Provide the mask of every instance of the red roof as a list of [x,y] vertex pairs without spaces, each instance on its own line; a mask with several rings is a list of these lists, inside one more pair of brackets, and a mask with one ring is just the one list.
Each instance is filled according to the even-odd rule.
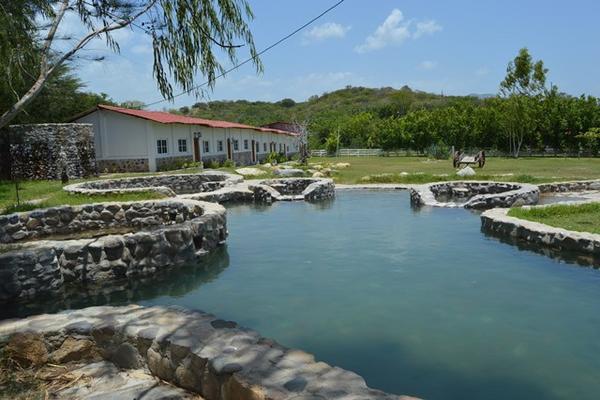
[[106,105],[97,105],[98,109],[102,109],[149,120],[159,123],[166,124],[175,124],[198,125],[216,128],[228,128],[249,129],[264,132],[295,136],[295,133],[278,129],[262,127],[257,127],[231,122],[198,118],[191,117],[163,112],[155,111],[137,110],[125,108]]

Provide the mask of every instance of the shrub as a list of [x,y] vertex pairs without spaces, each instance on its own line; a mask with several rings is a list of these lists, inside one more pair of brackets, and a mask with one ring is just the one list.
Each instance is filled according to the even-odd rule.
[[211,169],[217,169],[221,166],[218,160],[213,159],[206,162],[206,168]]
[[226,160],[222,163],[222,167],[229,168],[234,168],[236,166],[234,161],[229,159],[227,160]]

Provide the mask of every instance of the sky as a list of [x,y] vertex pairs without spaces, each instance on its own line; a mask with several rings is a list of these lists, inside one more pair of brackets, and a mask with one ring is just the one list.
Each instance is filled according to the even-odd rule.
[[[600,97],[600,1],[594,0],[519,0],[492,1],[488,0],[347,0],[337,8],[295,36],[263,55],[264,72],[258,75],[249,63],[216,82],[216,87],[204,98],[183,95],[172,102],[164,102],[151,107],[157,109],[188,106],[198,101],[239,99],[273,101],[289,98],[299,101],[347,86],[388,87],[400,88],[405,85],[418,90],[455,95],[478,94],[495,94],[505,74],[507,64],[522,47],[528,47],[534,59],[542,59],[549,70],[548,81],[558,86],[560,90],[573,95],[588,94]],[[86,54],[98,53],[106,57],[103,61],[77,60],[74,65],[78,75],[90,91],[106,93],[116,101],[139,100],[148,103],[161,99],[152,75],[152,54],[148,37],[140,32],[122,29],[115,34],[122,51],[117,55],[105,49],[102,43],[92,43]],[[248,0],[256,17],[250,24],[257,49],[262,49],[286,35],[334,4],[338,0]],[[74,16],[67,16],[60,31],[75,36],[82,31]],[[242,51],[239,56],[242,60],[246,54]]]

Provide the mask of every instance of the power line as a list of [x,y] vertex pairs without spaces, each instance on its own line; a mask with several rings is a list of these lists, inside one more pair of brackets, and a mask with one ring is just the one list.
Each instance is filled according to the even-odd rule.
[[[218,79],[233,71],[250,62],[287,40],[318,20],[328,13],[336,8],[346,0],[340,0],[328,8],[315,17],[310,20],[290,33],[262,50],[255,55],[235,65],[231,68],[216,76],[214,80]],[[144,104],[144,107],[155,105],[166,101],[175,99],[176,98],[189,93],[203,86],[207,85],[211,82],[210,80],[202,83],[187,90],[174,95],[167,99],[163,99],[150,103]]]

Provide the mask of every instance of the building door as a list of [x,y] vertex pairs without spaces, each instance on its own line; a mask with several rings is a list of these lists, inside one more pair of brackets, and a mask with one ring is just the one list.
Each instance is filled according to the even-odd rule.
[[255,140],[253,140],[251,141],[252,153],[252,162],[255,163],[256,163],[256,149]]
[[227,139],[227,157],[230,161],[233,157],[232,150],[231,139]]
[[194,161],[199,162],[201,161],[200,144],[199,138],[195,137],[194,136],[193,143]]

